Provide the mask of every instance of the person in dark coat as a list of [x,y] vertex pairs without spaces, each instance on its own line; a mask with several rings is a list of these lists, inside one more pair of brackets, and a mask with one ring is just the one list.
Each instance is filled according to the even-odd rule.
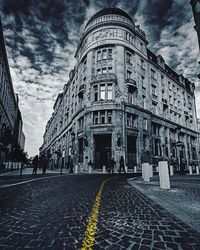
[[43,155],[41,160],[42,160],[41,164],[42,166],[41,165],[42,169],[43,174],[47,173],[46,172],[47,167],[48,163],[48,159],[46,155]]
[[31,174],[35,174],[36,176],[38,167],[39,160],[38,159],[38,155],[36,155],[33,160],[32,165],[33,163],[33,173]]
[[122,169],[123,170],[125,174],[127,172],[125,170],[124,159],[122,155],[119,162],[120,164],[119,172],[120,174]]
[[110,172],[114,174],[114,168],[116,163],[114,159],[115,158],[112,158],[110,164]]

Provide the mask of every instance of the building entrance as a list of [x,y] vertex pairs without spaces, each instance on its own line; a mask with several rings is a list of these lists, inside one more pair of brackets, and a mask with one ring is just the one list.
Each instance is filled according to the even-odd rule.
[[95,164],[95,168],[102,168],[103,165],[108,166],[110,162],[111,158],[111,138],[112,138],[111,134],[101,134],[99,135],[94,135],[94,141],[95,149],[94,156]]
[[137,166],[137,137],[135,136],[127,136],[127,153],[128,167],[129,169],[133,169],[136,164]]

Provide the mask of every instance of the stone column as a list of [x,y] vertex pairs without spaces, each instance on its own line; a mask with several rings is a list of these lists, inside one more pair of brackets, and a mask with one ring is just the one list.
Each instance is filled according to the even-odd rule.
[[199,166],[196,166],[196,174],[199,174]]
[[159,163],[158,161],[159,170],[160,186],[161,189],[170,189],[169,173],[168,168],[168,162],[166,161],[160,161]]

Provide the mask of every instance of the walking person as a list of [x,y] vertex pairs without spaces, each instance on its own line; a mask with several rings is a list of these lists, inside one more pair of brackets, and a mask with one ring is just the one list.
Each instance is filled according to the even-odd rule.
[[44,175],[46,172],[48,161],[48,159],[46,155],[44,154],[42,158],[42,171]]
[[120,166],[119,171],[120,174],[122,169],[123,170],[125,174],[127,172],[125,170],[124,159],[122,155],[119,162]]
[[114,173],[114,168],[116,163],[114,159],[114,156],[111,160],[110,165],[110,171],[113,175]]
[[38,166],[39,160],[38,159],[38,155],[36,155],[33,160],[33,173],[31,173],[36,175],[37,173]]

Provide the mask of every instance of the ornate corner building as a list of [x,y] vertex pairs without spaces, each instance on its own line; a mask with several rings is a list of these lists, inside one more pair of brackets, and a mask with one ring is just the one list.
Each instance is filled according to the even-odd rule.
[[18,145],[23,149],[24,149],[25,140],[25,136],[22,130],[23,124],[21,113],[19,109],[18,102],[18,96],[14,92],[12,81],[10,73],[9,67],[6,50],[3,34],[3,28],[2,30],[1,19],[0,22],[0,163],[8,160],[7,156],[13,144]]
[[59,94],[54,106],[54,112],[47,124],[44,136],[44,142],[40,149],[41,153],[47,152],[51,158],[52,167],[58,166],[72,157],[73,162],[83,164],[85,167],[90,160],[95,163],[96,169],[108,164],[113,156],[118,163],[120,156],[124,156],[126,164],[130,170],[136,165],[140,167],[142,162],[149,162],[155,164],[161,160],[169,160],[172,164],[186,166],[197,163],[197,128],[195,98],[194,94],[195,84],[177,73],[166,64],[162,56],[157,56],[147,48],[148,41],[144,32],[136,25],[128,14],[118,8],[104,8],[91,17],[85,28],[75,55],[77,62],[70,74],[68,83],[64,87],[63,92]]

